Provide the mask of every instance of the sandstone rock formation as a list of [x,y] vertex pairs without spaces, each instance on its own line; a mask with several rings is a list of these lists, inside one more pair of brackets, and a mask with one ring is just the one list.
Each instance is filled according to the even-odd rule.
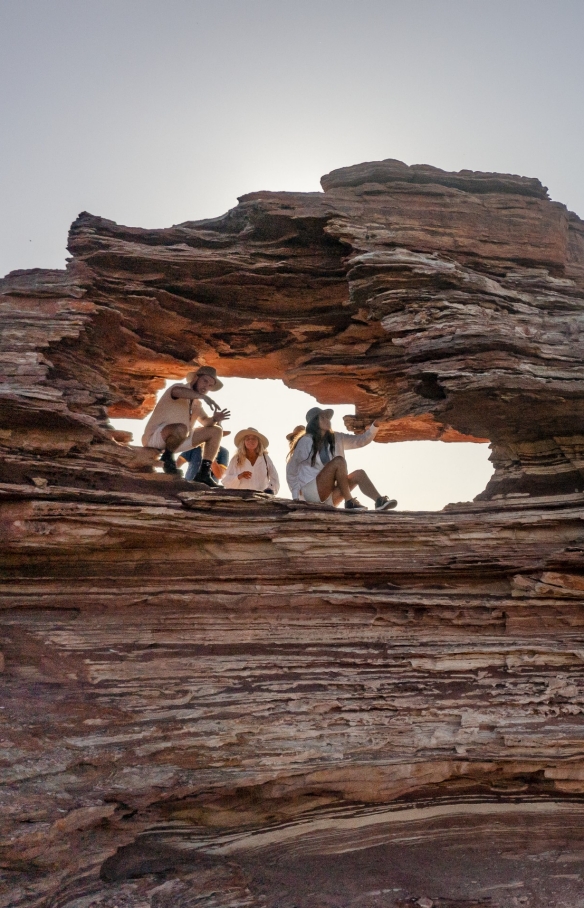
[[[15,272],[0,283],[2,310],[7,318],[2,359],[8,382],[0,405],[7,427],[2,441],[11,451],[50,454],[55,477],[64,454],[68,476],[73,456],[83,472],[117,464],[121,472],[152,469],[144,454],[111,444],[106,416],[141,416],[150,410],[163,377],[182,377],[194,360],[215,364],[222,374],[279,378],[329,403],[355,401],[357,427],[374,416],[386,421],[380,440],[480,438],[493,442],[496,472],[486,497],[511,491],[536,493],[581,491],[584,432],[581,301],[584,283],[584,224],[562,205],[550,201],[538,180],[489,174],[451,173],[387,161],[340,170],[323,178],[324,194],[254,193],[221,218],[156,231],[127,228],[83,213],[72,227],[68,244],[73,256],[66,271]],[[21,455],[8,468],[12,479],[23,463]]]
[[[584,897],[584,669],[584,400],[583,365],[584,228],[580,220],[548,197],[539,181],[508,175],[443,172],[386,161],[343,169],[323,178],[323,194],[254,193],[221,218],[156,231],[127,228],[84,213],[71,228],[67,270],[16,272],[1,281],[2,349],[0,516],[2,523],[2,779],[1,906],[170,908],[376,906],[576,906]],[[480,500],[430,513],[347,514],[247,493],[208,492],[153,472],[155,453],[126,445],[107,417],[145,415],[165,377],[182,377],[194,361],[214,364],[222,375],[278,377],[327,403],[354,400],[356,430],[374,416],[383,419],[381,441],[433,438],[492,441],[496,473]]]

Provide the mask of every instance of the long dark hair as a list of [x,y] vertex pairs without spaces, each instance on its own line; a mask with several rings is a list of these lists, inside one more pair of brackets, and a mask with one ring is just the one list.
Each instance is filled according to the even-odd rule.
[[335,441],[334,434],[331,430],[323,431],[320,427],[319,422],[320,414],[316,414],[306,426],[306,434],[312,436],[313,444],[311,454],[311,466],[315,465],[316,456],[324,444],[328,444],[331,460],[335,455]]

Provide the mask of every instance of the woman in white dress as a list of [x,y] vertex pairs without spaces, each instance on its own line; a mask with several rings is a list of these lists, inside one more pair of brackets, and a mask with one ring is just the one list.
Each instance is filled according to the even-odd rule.
[[382,511],[396,507],[397,501],[379,493],[363,469],[349,473],[344,455],[345,450],[362,447],[370,443],[377,433],[378,427],[375,422],[362,434],[356,435],[331,431],[332,410],[313,407],[306,415],[307,425],[303,433],[298,427],[287,437],[291,447],[287,467],[287,479],[293,498],[311,503],[320,503],[336,507],[344,500],[346,510],[361,511],[367,509],[351,493],[356,486],[363,494],[374,501],[376,511]]
[[233,489],[250,489],[276,495],[280,486],[278,474],[266,450],[269,444],[268,438],[254,428],[250,427],[240,431],[235,435],[234,442],[238,452],[232,457],[222,481],[225,488]]

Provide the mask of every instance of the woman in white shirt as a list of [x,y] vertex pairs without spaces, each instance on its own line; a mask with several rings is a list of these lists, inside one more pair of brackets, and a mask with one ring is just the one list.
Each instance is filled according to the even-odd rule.
[[278,475],[273,463],[266,452],[269,443],[268,438],[252,427],[240,431],[235,435],[234,442],[238,452],[231,459],[226,472],[222,480],[224,487],[234,489],[250,489],[258,491],[263,491],[276,495],[280,487]]
[[349,473],[344,455],[345,450],[362,447],[370,443],[377,433],[378,427],[375,422],[362,434],[356,435],[331,431],[332,408],[324,410],[314,406],[306,415],[307,426],[304,434],[298,433],[296,428],[290,437],[291,449],[287,466],[287,479],[293,498],[311,503],[321,503],[336,507],[344,499],[346,509],[356,511],[367,510],[351,493],[357,485],[363,494],[375,501],[375,510],[382,511],[396,507],[398,501],[381,496],[363,469]]

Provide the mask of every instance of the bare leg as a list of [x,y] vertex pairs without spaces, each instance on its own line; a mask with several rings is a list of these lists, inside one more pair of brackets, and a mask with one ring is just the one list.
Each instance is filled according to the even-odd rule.
[[182,443],[186,439],[188,431],[187,426],[183,424],[170,424],[161,429],[161,435],[165,443],[165,447],[167,451],[174,452]]
[[222,436],[222,430],[220,426],[208,426],[194,430],[191,439],[193,447],[197,447],[202,444],[203,446],[203,451],[202,455],[203,459],[213,462],[218,453]]
[[[333,503],[336,508],[344,499],[338,487],[336,487],[332,493]],[[348,474],[348,480],[349,488],[352,492],[357,485],[356,479],[352,478],[353,474]]]
[[356,484],[362,493],[367,497],[375,501],[381,497],[380,494],[371,481],[364,470],[359,469],[348,475],[349,482],[352,483],[351,488],[354,488]]
[[219,464],[215,459],[212,462],[211,470],[213,475],[217,480],[221,480],[226,472],[227,468],[223,465]]
[[339,455],[330,460],[323,468],[316,478],[316,483],[319,496],[321,501],[324,501],[336,491],[342,496],[339,500],[349,500],[351,497],[351,488],[348,480],[347,467],[345,459]]

